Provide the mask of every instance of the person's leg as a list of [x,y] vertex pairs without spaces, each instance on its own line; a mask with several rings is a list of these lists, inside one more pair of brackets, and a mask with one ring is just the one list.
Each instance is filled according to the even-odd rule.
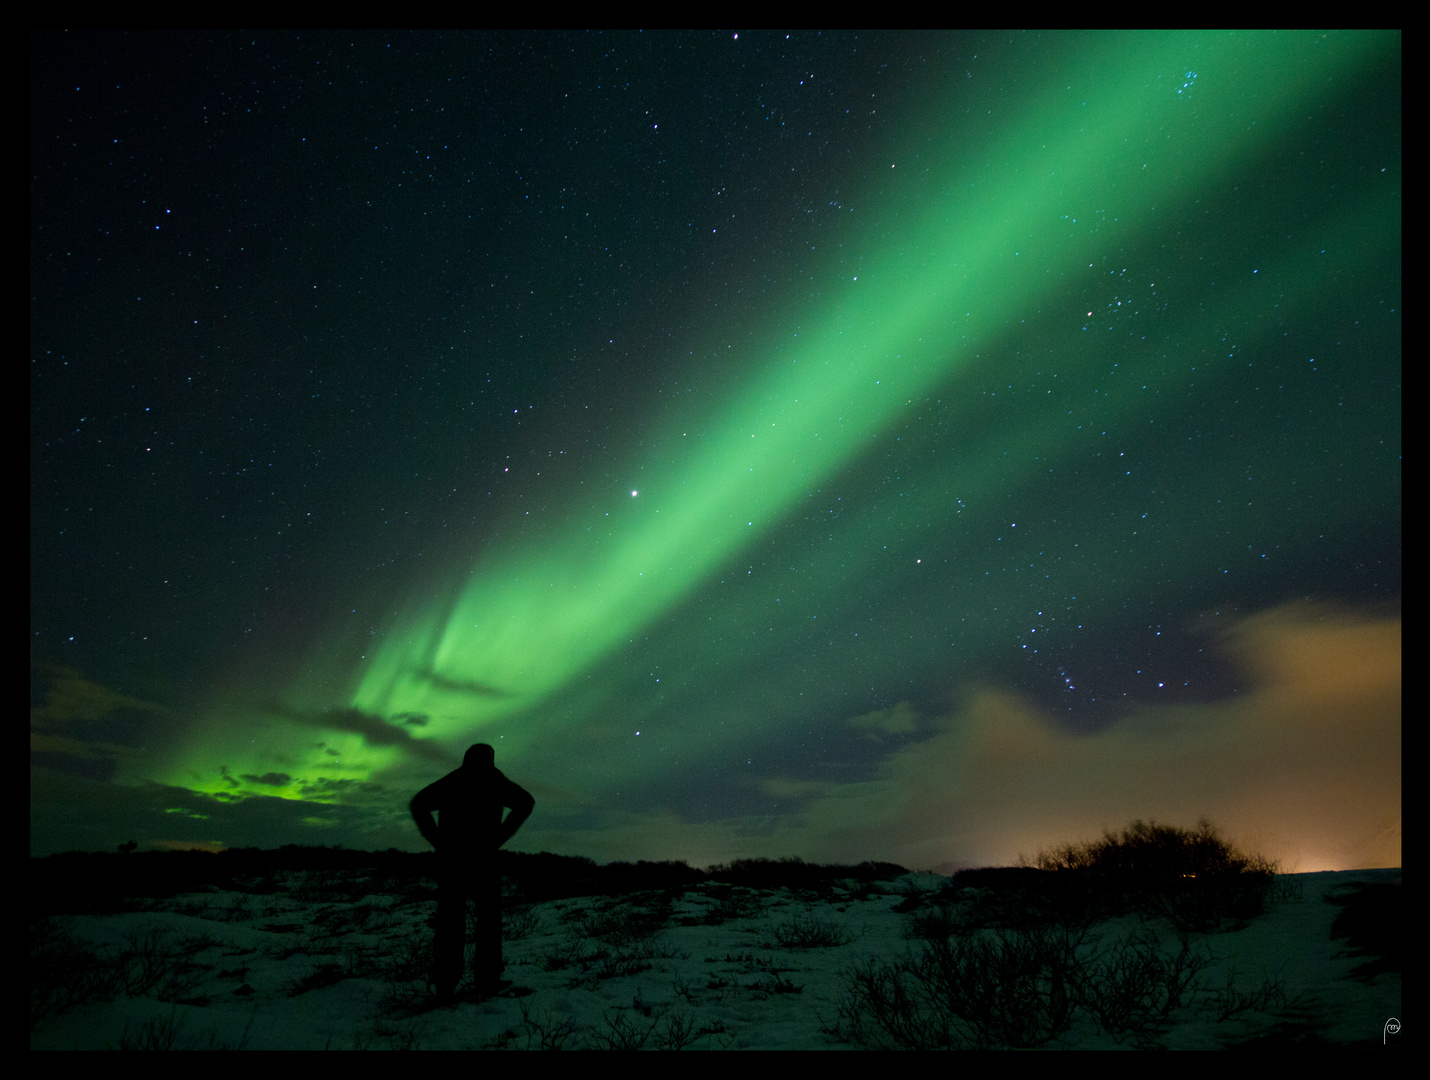
[[494,989],[498,983],[503,969],[501,907],[501,876],[493,859],[485,862],[479,867],[475,876],[474,889],[476,905],[474,977],[479,989]]
[[466,886],[457,873],[444,872],[439,879],[434,944],[434,982],[439,995],[449,997],[453,995],[463,973],[466,930]]

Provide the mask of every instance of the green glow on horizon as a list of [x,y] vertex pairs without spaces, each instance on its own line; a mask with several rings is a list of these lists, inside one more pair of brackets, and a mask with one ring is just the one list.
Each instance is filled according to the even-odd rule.
[[[965,365],[1016,334],[1020,318],[1067,285],[1067,278],[1256,153],[1294,114],[1384,47],[1376,35],[1193,33],[1069,38],[1042,87],[1026,94],[1027,104],[981,144],[962,136],[937,142],[909,181],[894,181],[902,162],[891,162],[888,199],[865,195],[856,219],[872,222],[812,279],[823,291],[797,319],[799,336],[769,340],[736,360],[715,340],[695,359],[754,372],[725,401],[699,415],[662,415],[624,474],[613,467],[608,490],[571,505],[540,533],[530,529],[483,554],[464,581],[415,593],[372,654],[349,704],[369,716],[427,718],[414,737],[437,740],[452,751],[497,721],[523,713],[545,700],[686,598],[750,543],[780,523],[807,494],[859,458],[912,398],[957,393],[956,378]],[[401,759],[397,747],[366,745],[358,734],[306,731],[307,741],[269,729],[288,744],[293,781],[282,787],[242,784],[244,792],[323,801],[322,789],[300,779],[306,774],[360,781]],[[950,93],[947,118],[931,134],[967,127],[964,97]],[[991,459],[970,500],[991,496],[1007,478]],[[229,735],[222,760],[252,760],[251,732]],[[900,207],[898,193],[931,175],[947,179]],[[1067,224],[1102,209],[1111,214],[1099,232]],[[1019,433],[997,433],[1000,455],[1008,438],[1047,438],[1025,424]],[[340,758],[310,749],[319,736],[344,747]],[[198,785],[174,772],[184,787],[223,795],[223,781]],[[527,736],[509,728],[505,746],[519,752]],[[1195,94],[1178,93],[1187,72],[1195,70]]]

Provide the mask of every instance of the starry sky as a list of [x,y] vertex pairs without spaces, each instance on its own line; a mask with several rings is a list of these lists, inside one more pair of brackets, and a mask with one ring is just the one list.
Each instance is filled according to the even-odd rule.
[[1241,843],[1300,871],[1401,865],[1401,46],[1399,33],[875,34],[732,31],[691,33],[40,33],[30,39],[31,852],[307,844],[422,850],[406,803],[482,740],[538,807],[511,847],[611,859],[883,859],[925,869],[1002,863],[1139,819],[1191,826],[1204,815]]

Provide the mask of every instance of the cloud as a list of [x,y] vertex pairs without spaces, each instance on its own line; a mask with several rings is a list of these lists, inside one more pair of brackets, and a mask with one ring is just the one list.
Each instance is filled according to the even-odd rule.
[[243,779],[251,783],[279,787],[287,787],[292,781],[291,776],[285,773],[270,772],[262,775],[243,774]]
[[56,771],[94,780],[114,780],[122,771],[123,764],[139,757],[145,744],[166,738],[178,720],[166,707],[107,688],[62,665],[31,662],[32,700],[38,701],[30,710],[31,767]]
[[140,742],[157,721],[177,720],[165,706],[110,689],[86,678],[76,671],[56,664],[31,662],[32,700],[38,701],[30,710],[31,736],[68,738],[78,744],[101,745],[117,753]]
[[924,730],[927,737],[889,755],[872,779],[842,785],[766,779],[764,792],[800,803],[785,814],[692,824],[670,815],[603,817],[601,827],[578,834],[524,830],[522,847],[550,843],[599,858],[685,858],[699,865],[738,857],[791,855],[843,863],[880,858],[919,868],[1007,864],[1064,840],[1092,838],[1139,818],[1189,826],[1205,815],[1245,848],[1279,860],[1290,871],[1401,865],[1401,624],[1399,618],[1367,618],[1334,609],[1295,604],[1233,623],[1222,643],[1251,676],[1251,687],[1222,702],[1137,710],[1093,734],[1070,734],[1019,695],[989,688],[975,693],[950,715],[921,719],[908,703],[857,718],[850,725],[880,735]]
[[918,717],[912,705],[907,702],[900,702],[889,708],[875,711],[850,719],[846,724],[853,730],[863,732],[867,737],[876,741],[883,741],[886,737],[913,734],[919,730]]
[[510,697],[510,692],[499,687],[473,680],[452,679],[429,668],[414,671],[417,678],[430,682],[434,686],[445,691],[470,694],[484,698],[500,699]]
[[84,678],[80,673],[60,665],[36,661],[31,664],[32,684],[32,697],[42,697],[44,701],[31,709],[31,728],[50,731],[93,722],[109,721],[112,728],[116,721],[126,722],[137,716],[155,716],[167,713],[162,706],[108,688]]
[[31,768],[45,768],[67,773],[93,780],[107,781],[114,779],[118,771],[118,763],[113,756],[96,756],[71,740],[47,739],[31,734]]
[[831,786],[828,782],[816,781],[790,780],[778,778],[768,778],[761,781],[759,786],[762,793],[772,798],[784,800],[798,800],[818,797],[825,794]]
[[[451,754],[434,740],[415,739],[405,728],[393,725],[381,716],[364,712],[354,708],[305,711],[294,709],[278,704],[271,704],[266,707],[271,712],[293,723],[326,731],[350,732],[360,735],[366,744],[373,747],[393,747],[419,758],[445,765],[453,764]],[[413,718],[418,714],[402,714],[403,723],[420,728],[426,720],[418,721]]]
[[361,805],[371,807],[389,807],[400,804],[405,807],[405,800],[410,797],[410,793],[393,791],[389,786],[378,782],[353,779],[339,779],[320,778],[299,782],[303,799],[313,803],[340,803],[346,805]]
[[925,866],[948,862],[1001,863],[1064,839],[1094,836],[1140,817],[1187,825],[1205,814],[1229,833],[1300,870],[1400,865],[1401,620],[1364,618],[1330,609],[1298,605],[1265,612],[1234,624],[1223,643],[1253,678],[1249,691],[1210,705],[1141,709],[1093,735],[1067,734],[1018,696],[990,689],[976,694],[916,749],[891,756],[874,780],[807,807],[808,832],[828,848],[851,852],[882,848],[892,860]]

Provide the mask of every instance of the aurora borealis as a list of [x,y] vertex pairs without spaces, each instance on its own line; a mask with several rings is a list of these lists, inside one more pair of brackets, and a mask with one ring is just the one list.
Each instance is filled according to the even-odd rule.
[[302,844],[421,848],[405,804],[481,739],[538,804],[513,846],[611,859],[785,856],[931,867],[996,862],[1140,817],[1189,825],[1202,815],[1298,870],[1400,865],[1400,43],[1399,34],[827,34],[40,34],[32,39],[31,271],[31,849]]

